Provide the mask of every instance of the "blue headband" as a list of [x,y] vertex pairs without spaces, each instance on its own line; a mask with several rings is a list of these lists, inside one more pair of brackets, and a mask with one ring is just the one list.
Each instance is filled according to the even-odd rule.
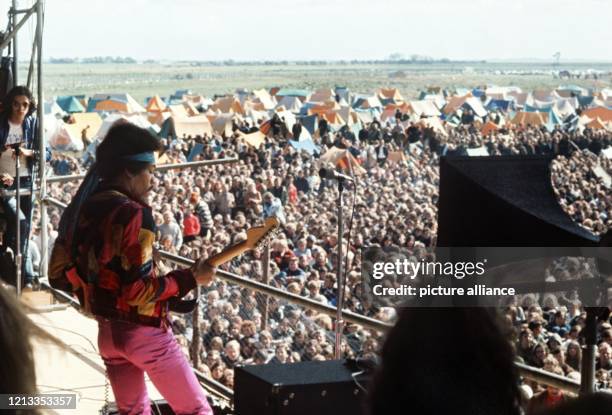
[[143,152],[138,154],[123,156],[122,159],[132,161],[146,162],[151,164],[155,164],[155,156],[153,152]]

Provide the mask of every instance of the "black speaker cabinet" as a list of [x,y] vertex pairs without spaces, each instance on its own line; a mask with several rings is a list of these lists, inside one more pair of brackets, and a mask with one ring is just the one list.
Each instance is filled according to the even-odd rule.
[[340,360],[330,361],[304,362],[289,364],[270,364],[235,368],[234,407],[236,415],[333,415],[346,414],[357,415],[364,414],[365,392],[360,388],[367,386],[369,379],[362,376],[357,377],[358,385],[352,375],[351,370]]

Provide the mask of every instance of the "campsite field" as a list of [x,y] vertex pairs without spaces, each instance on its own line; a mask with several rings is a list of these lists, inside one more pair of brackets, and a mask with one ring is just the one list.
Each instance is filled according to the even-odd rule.
[[[342,64],[338,63],[310,65],[301,64],[245,65],[197,65],[186,63],[150,64],[44,64],[45,96],[80,94],[89,95],[106,92],[127,92],[142,103],[146,97],[156,94],[167,96],[178,89],[188,89],[209,97],[234,92],[237,88],[256,89],[276,86],[312,89],[339,86],[345,86],[358,93],[370,93],[381,87],[396,87],[407,100],[416,97],[419,91],[428,86],[455,87],[473,87],[483,85],[515,85],[528,90],[551,87],[569,83],[587,87],[603,87],[612,85],[612,63],[585,63],[563,64],[558,68],[549,63],[468,63],[404,64]],[[590,69],[606,72],[598,80],[588,79],[559,80],[552,73],[561,69],[576,71],[585,71]],[[20,79],[26,79],[24,63]]]

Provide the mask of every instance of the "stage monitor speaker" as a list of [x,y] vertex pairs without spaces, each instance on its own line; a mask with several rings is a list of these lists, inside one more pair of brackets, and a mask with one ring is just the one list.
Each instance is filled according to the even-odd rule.
[[365,392],[360,388],[368,386],[368,378],[358,377],[358,386],[350,369],[340,360],[328,361],[304,362],[289,364],[273,364],[239,367],[235,369],[234,407],[236,415],[332,415],[345,414],[358,415],[363,414]]

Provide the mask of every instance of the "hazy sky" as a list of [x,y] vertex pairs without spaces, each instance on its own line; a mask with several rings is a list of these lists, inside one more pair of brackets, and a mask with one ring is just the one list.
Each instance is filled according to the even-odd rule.
[[[612,62],[612,1],[604,0],[288,0],[46,0],[45,57],[131,56],[137,59],[257,60],[270,59],[383,59],[396,52],[408,57],[413,54],[452,59],[512,59],[525,58],[550,59],[555,51],[560,51],[562,60],[583,59]],[[22,56],[29,53],[28,44],[34,27],[27,27],[21,38]],[[9,0],[3,0],[1,25],[5,28]],[[21,7],[29,5],[33,0],[18,0]]]

